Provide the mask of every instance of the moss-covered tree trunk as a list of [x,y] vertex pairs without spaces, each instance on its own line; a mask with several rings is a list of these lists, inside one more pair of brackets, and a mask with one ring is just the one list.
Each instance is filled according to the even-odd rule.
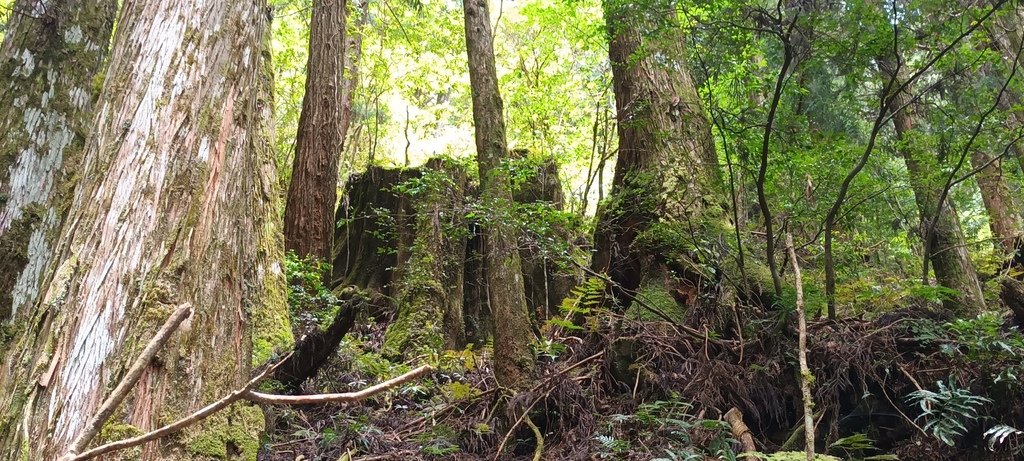
[[384,344],[384,353],[389,355],[412,354],[424,350],[433,352],[461,347],[465,341],[465,329],[463,317],[463,287],[467,232],[464,221],[467,174],[462,166],[444,160],[431,160],[423,169],[422,175],[417,179],[416,192],[411,194],[415,210],[415,235],[408,258],[401,272],[398,288],[396,321],[388,328]]
[[[606,0],[603,4],[608,35],[618,122],[619,151],[610,197],[599,212],[595,241],[594,270],[607,273],[613,283],[611,292],[619,306],[628,306],[646,279],[657,283],[667,272],[665,265],[682,254],[693,253],[685,249],[709,229],[722,224],[721,201],[722,180],[708,122],[686,63],[685,46],[686,40],[671,2],[657,1],[640,9],[623,0]],[[685,304],[693,302],[696,279],[672,293]],[[702,277],[691,267],[676,267],[678,275]]]
[[492,34],[487,0],[464,0],[465,31],[471,84],[473,115],[479,172],[481,205],[489,213],[484,222],[484,253],[487,283],[487,293],[494,326],[495,377],[502,386],[514,388],[524,385],[534,374],[534,362],[530,344],[533,335],[527,308],[516,231],[510,224],[513,204],[510,182],[501,162],[507,158],[506,133],[495,66]]
[[[266,35],[268,28],[265,2],[148,0],[124,3],[107,75],[86,144],[78,185],[40,301],[29,314],[29,320],[4,353],[0,376],[0,459],[51,460],[62,454],[156,329],[176,305],[192,303],[194,311],[151,365],[107,426],[102,438],[121,437],[168,423],[212,401],[247,381],[253,362],[267,359],[275,345],[284,346],[292,339],[285,305],[275,165],[269,142],[272,101]],[[125,455],[132,459],[167,459],[254,458],[264,419],[259,407],[237,404],[188,430]]]
[[996,237],[1001,248],[1008,254],[1016,252],[1019,240],[1024,230],[1024,225],[1017,202],[1010,189],[1001,159],[997,159],[982,150],[975,150],[971,157],[971,164],[974,169],[979,169],[976,178],[987,213],[992,234]]
[[[899,153],[904,159],[908,172],[908,177],[919,212],[921,232],[926,254],[933,266],[937,283],[958,292],[944,303],[947,308],[960,313],[981,312],[985,304],[978,275],[970,259],[957,213],[948,198],[939,207],[939,199],[945,180],[939,165],[939,155],[922,151],[915,142],[916,108],[911,102],[912,94],[909,86],[890,101],[895,111],[893,118]],[[898,71],[894,58],[882,58],[878,60],[880,70],[890,79],[894,78],[893,73]]]
[[296,140],[296,148],[285,213],[285,248],[295,251],[300,257],[312,256],[326,261],[330,259],[333,246],[335,204],[337,200],[338,162],[342,149],[344,67],[346,1],[342,0],[315,0],[313,4],[305,91]]
[[4,322],[36,301],[70,198],[92,114],[97,91],[94,82],[99,74],[107,51],[117,4],[114,0],[20,0],[15,2],[4,42],[0,49],[0,134],[0,283],[0,322]]

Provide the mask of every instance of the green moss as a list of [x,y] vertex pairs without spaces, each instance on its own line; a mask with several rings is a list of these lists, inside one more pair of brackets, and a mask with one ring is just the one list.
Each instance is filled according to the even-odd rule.
[[[638,291],[638,299],[663,313],[674,321],[681,323],[683,320],[683,311],[676,300],[671,295],[665,285],[664,281],[657,279],[644,280]],[[630,315],[643,320],[651,320],[658,321],[663,320],[660,316],[641,306],[635,303],[630,308]]]
[[291,349],[294,343],[291,322],[288,312],[286,290],[282,274],[269,271],[262,280],[263,294],[260,298],[263,303],[252,308],[250,313],[252,346],[252,365],[256,367],[264,363],[278,351]]
[[185,444],[187,451],[193,455],[215,459],[233,459],[256,460],[257,453],[259,448],[259,435],[265,428],[264,415],[258,406],[237,403],[226,410],[216,413],[202,422],[186,436]]

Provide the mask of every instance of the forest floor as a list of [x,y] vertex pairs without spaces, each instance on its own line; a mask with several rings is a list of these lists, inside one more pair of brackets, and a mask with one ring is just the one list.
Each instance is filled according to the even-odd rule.
[[[430,376],[386,395],[355,404],[276,408],[269,413],[269,432],[259,459],[269,461],[322,460],[449,459],[455,460],[510,459],[578,460],[595,459],[734,459],[743,449],[723,415],[735,406],[753,435],[759,452],[768,453],[803,450],[802,412],[793,333],[778,334],[780,322],[763,319],[745,341],[727,340],[664,322],[642,321],[604,314],[605,323],[584,334],[549,333],[535,386],[506,398],[493,381],[487,348],[420,357],[410,362],[434,364],[437,368]],[[1022,336],[993,315],[951,322],[919,310],[906,309],[874,319],[819,320],[809,323],[809,358],[813,376],[818,452],[846,459],[952,460],[957,459],[1019,459],[1024,436],[1012,430],[990,447],[983,433],[994,427],[1020,427],[1024,417],[1024,395],[1015,374],[1021,369]],[[409,367],[379,356],[386,322],[359,321],[326,367],[303,386],[306,393],[348,391],[386,379]],[[780,453],[763,459],[797,459]]]

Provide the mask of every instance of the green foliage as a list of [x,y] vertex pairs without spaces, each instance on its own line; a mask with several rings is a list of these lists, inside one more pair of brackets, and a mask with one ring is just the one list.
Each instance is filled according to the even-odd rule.
[[996,446],[1004,443],[1009,437],[1018,437],[1024,435],[1024,431],[1015,428],[1007,425],[999,424],[985,431],[983,435],[988,440],[988,447],[990,450],[994,450]]
[[972,394],[969,389],[957,387],[955,380],[949,379],[948,384],[937,380],[938,391],[924,389],[916,391],[907,396],[908,402],[917,403],[922,412],[917,419],[925,419],[923,429],[932,433],[937,439],[950,446],[954,446],[956,438],[963,435],[968,431],[967,426],[974,423],[979,417],[979,411],[982,406],[992,401],[990,399]]
[[322,329],[328,327],[336,314],[342,302],[323,284],[323,277],[330,273],[330,264],[318,260],[312,257],[300,258],[293,252],[289,251],[286,257],[284,266],[288,284],[288,290],[287,299],[293,325],[315,326]]
[[[656,446],[658,454],[663,453],[668,457],[655,459],[689,460],[704,459],[705,455],[727,460],[737,460],[736,454],[732,450],[733,441],[728,424],[723,421],[702,419],[690,414],[691,405],[675,399],[641,403],[633,414],[613,414],[608,419],[606,432],[593,437],[597,443],[596,454],[601,458],[620,458],[621,454],[631,450],[630,440],[657,441],[657,444],[644,444],[644,449],[653,450]],[[699,431],[703,434],[701,440],[707,440],[706,446],[694,447],[694,434]]]

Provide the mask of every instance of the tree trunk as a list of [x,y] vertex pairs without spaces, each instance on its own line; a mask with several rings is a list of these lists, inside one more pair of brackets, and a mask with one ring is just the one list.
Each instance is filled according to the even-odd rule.
[[412,356],[425,351],[435,352],[462,347],[465,340],[465,330],[463,316],[463,285],[466,248],[465,205],[465,190],[468,179],[465,169],[457,164],[434,159],[423,168],[418,192],[413,194],[415,213],[415,235],[407,262],[401,272],[397,301],[397,320],[388,327],[383,348],[384,354]]
[[981,150],[975,150],[971,157],[971,164],[974,169],[982,168],[975,177],[981,191],[981,195],[989,218],[989,225],[994,237],[999,241],[999,246],[1009,254],[1016,252],[1018,241],[1024,231],[1024,223],[1020,214],[1020,210],[1012,194],[1005,176],[1001,160],[994,160],[992,156]]
[[[346,29],[346,49],[344,55],[344,74],[342,90],[341,117],[341,154],[348,147],[347,140],[348,132],[351,125],[353,100],[359,84],[359,64],[362,53],[363,29],[369,20],[369,0],[363,0],[358,3],[358,10],[359,16],[352,29]],[[351,8],[352,4],[345,2]]]
[[516,231],[510,224],[513,202],[509,179],[501,164],[507,156],[507,149],[501,99],[498,87],[489,12],[486,0],[464,0],[465,32],[469,65],[478,167],[481,180],[481,208],[488,211],[484,224],[484,251],[487,279],[487,292],[494,325],[495,378],[503,387],[516,388],[524,385],[534,375],[534,362],[530,344],[533,337],[526,303]]
[[[890,101],[895,112],[893,119],[897,139],[900,144],[898,151],[904,159],[909,175],[909,179],[919,211],[922,237],[926,255],[933,265],[936,279],[940,285],[957,291],[956,295],[944,302],[945,307],[959,313],[981,312],[985,304],[978,275],[970,259],[957,213],[948,199],[939,207],[938,200],[944,183],[937,158],[926,158],[928,154],[914,148],[913,133],[915,126],[915,108],[911,103],[911,88],[907,87]],[[890,79],[897,67],[891,58],[880,58],[879,67]],[[934,228],[928,229],[933,221]]]
[[[680,248],[700,239],[707,223],[721,213],[722,180],[708,122],[685,60],[685,39],[673,6],[664,0],[640,9],[623,0],[606,0],[603,5],[610,42],[609,48],[617,110],[619,149],[610,199],[598,213],[593,270],[607,273],[612,281],[611,294],[622,308],[629,306],[644,278],[659,279],[667,272],[664,267],[668,260],[693,252]],[[695,276],[691,266],[681,270]]]
[[59,0],[43,3],[36,0],[18,0],[14,5],[5,40],[0,48],[0,73],[5,81],[0,87],[0,106],[4,112],[0,119],[0,214],[0,323],[8,320],[20,311],[24,312],[37,300],[41,284],[74,187],[73,174],[78,168],[97,93],[93,83],[100,71],[108,48],[117,2],[112,0]]
[[396,278],[395,268],[409,256],[404,254],[399,259],[399,251],[408,248],[413,230],[407,223],[415,213],[406,195],[397,191],[396,187],[418,175],[420,171],[413,169],[389,169],[371,165],[365,172],[351,175],[347,182],[345,194],[336,213],[335,246],[330,287],[353,286],[378,292],[390,297],[397,297],[394,285]]
[[[269,145],[272,103],[265,3],[164,0],[124,3],[107,75],[78,173],[80,178],[43,292],[25,329],[16,335],[0,369],[0,459],[52,460],[63,453],[165,317],[180,304],[191,303],[195,309],[144,375],[106,430],[107,438],[149,430],[207,404],[247,381],[252,364],[267,359],[274,347],[288,347],[292,338],[286,310],[274,158]],[[171,438],[144,446],[134,459],[200,459],[255,456],[264,419],[258,407],[238,404]]]
[[338,163],[342,150],[344,102],[342,96],[344,85],[345,14],[345,0],[314,0],[313,5],[306,84],[296,140],[296,148],[285,213],[285,246],[301,257],[311,256],[327,261],[331,259],[334,230],[334,211],[337,199]]
[[[1024,59],[1018,55],[1021,49],[1021,42],[1024,38],[1024,10],[1017,4],[1005,5],[1002,11],[998,12],[985,28],[992,47],[1001,54],[1005,65],[1010,66],[1015,65],[1024,66]],[[1008,112],[1006,122],[1011,130],[1016,130],[1024,126],[1024,114],[1012,108],[1020,104],[1023,98],[1017,87],[1010,85],[1000,102],[1000,109]],[[1021,169],[1024,170],[1024,147],[1018,142],[1011,147]],[[996,5],[996,0],[990,0],[991,4]]]

